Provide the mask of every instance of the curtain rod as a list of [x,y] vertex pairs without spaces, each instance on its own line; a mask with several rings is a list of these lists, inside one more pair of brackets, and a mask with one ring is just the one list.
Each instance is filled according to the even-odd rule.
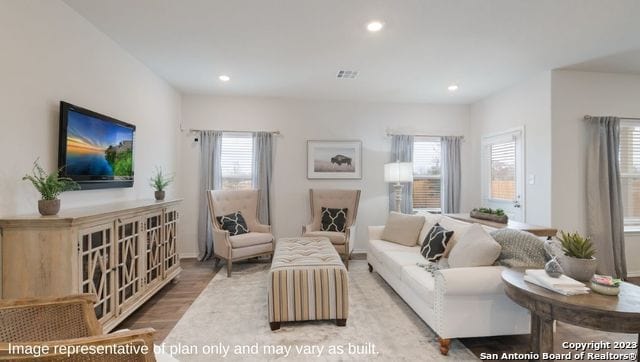
[[[640,120],[640,117],[617,117],[621,119],[634,120]],[[590,115],[585,115],[584,118],[585,120],[589,120],[590,119],[594,117]]]
[[274,131],[255,131],[235,130],[222,130],[202,129],[191,129],[190,127],[189,132],[214,131],[218,131],[230,133],[244,133],[263,132],[268,132],[275,135],[279,135],[282,133],[278,130]]
[[[432,134],[428,135],[422,134],[401,134],[389,132],[385,133],[388,137],[396,135],[410,135],[416,137],[446,137],[455,136],[453,135],[436,135]],[[464,140],[465,137],[463,136],[459,136],[462,137],[460,138]]]

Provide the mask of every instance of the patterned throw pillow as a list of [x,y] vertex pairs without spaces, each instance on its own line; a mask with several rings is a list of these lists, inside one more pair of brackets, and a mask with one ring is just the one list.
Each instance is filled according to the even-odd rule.
[[227,215],[216,217],[217,220],[223,230],[229,231],[231,237],[232,236],[248,233],[248,227],[245,220],[240,211],[238,211]]
[[438,222],[429,231],[421,247],[421,255],[431,262],[437,262],[444,254],[447,244],[455,232],[444,229]]
[[347,219],[347,208],[329,208],[321,207],[321,231],[345,232],[345,228]]

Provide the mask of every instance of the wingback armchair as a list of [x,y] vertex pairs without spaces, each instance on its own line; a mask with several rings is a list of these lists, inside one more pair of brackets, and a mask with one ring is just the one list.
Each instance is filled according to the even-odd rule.
[[[255,257],[268,255],[273,256],[273,242],[274,238],[271,232],[271,226],[262,224],[258,220],[258,210],[259,190],[211,190],[207,192],[211,222],[213,226],[214,252],[215,263],[222,259],[227,262],[227,275],[231,276],[232,265],[233,261],[243,260]],[[248,233],[231,236],[230,232],[223,229],[217,218],[226,215],[240,211],[248,227]]]
[[[0,360],[50,361],[71,360],[146,362],[156,361],[153,342],[154,329],[150,328],[104,334],[101,326],[95,315],[94,304],[98,298],[90,293],[63,297],[55,297],[16,299],[0,299]],[[129,345],[137,347],[131,354],[101,354],[83,355],[77,354],[69,356],[54,350],[54,346],[112,346]],[[49,347],[49,353],[37,355],[23,353],[15,350],[15,346],[22,344],[43,350]],[[169,356],[163,356],[164,360],[176,360]],[[146,346],[148,353],[143,353],[141,346]],[[9,346],[14,346],[13,351]]]
[[[356,231],[356,219],[361,191],[357,190],[331,189],[309,189],[311,216],[312,220],[310,224],[303,226],[303,236],[316,237],[322,236],[328,238],[342,258],[347,267],[354,246]],[[329,208],[347,208],[347,214],[344,233],[335,231],[322,231],[322,207]]]

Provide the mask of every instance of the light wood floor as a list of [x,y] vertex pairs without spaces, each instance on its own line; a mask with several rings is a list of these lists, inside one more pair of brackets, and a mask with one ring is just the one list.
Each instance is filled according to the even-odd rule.
[[[116,329],[127,328],[132,329],[150,327],[156,329],[155,342],[161,343],[193,302],[215,275],[224,266],[224,262],[214,271],[213,261],[199,262],[195,259],[181,259],[181,265],[183,269],[178,283],[170,283],[119,325]],[[505,336],[479,338],[472,338],[460,339],[463,344],[479,357],[481,353],[490,353],[515,352],[522,353],[529,352],[529,335]],[[640,285],[640,277],[629,279],[632,283]],[[353,259],[363,259],[362,255],[356,255]]]

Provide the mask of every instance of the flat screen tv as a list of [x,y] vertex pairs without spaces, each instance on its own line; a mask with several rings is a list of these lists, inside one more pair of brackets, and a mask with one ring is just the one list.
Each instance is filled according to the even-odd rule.
[[70,178],[79,183],[82,189],[91,189],[125,187],[132,187],[134,179],[134,138],[136,126],[65,102],[60,102],[60,109],[59,152],[58,162],[62,175]]

